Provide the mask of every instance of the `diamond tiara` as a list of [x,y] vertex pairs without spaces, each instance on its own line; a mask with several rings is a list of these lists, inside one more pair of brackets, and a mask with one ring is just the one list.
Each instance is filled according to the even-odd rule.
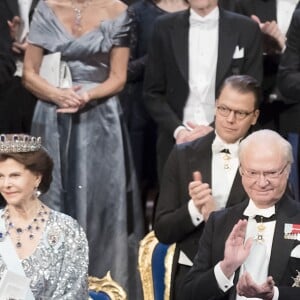
[[37,151],[42,148],[41,138],[23,134],[0,134],[0,153],[13,153],[32,152]]

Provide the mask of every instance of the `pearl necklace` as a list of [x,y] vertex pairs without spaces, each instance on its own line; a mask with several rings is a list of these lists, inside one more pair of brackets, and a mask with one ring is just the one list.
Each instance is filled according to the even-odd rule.
[[22,238],[24,233],[28,232],[28,238],[29,240],[33,240],[35,236],[35,234],[41,229],[43,222],[44,224],[47,218],[48,212],[46,208],[43,204],[40,204],[40,207],[36,215],[29,224],[22,228],[15,225],[12,221],[9,213],[9,209],[6,207],[1,217],[5,219],[5,223],[6,231],[5,235],[11,235],[13,231],[15,231],[17,240],[16,245],[17,249],[22,247],[21,238]]
[[80,34],[82,31],[82,16],[83,12],[89,5],[92,1],[93,0],[86,0],[83,4],[81,8],[75,6],[75,1],[73,0],[71,0],[71,6],[74,12],[75,16],[74,23],[72,27],[72,33],[76,34],[77,33],[79,32]]

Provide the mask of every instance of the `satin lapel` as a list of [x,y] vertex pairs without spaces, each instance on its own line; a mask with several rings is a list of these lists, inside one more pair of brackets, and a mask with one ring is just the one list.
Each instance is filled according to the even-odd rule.
[[255,0],[253,6],[254,4],[254,12],[256,12],[256,15],[260,18],[261,22],[271,21],[274,20],[276,21],[277,19],[276,8],[276,1],[272,0]]
[[237,172],[231,188],[229,196],[227,202],[226,207],[232,206],[245,200],[246,199],[248,199],[248,197],[242,185],[241,177],[238,170],[237,171]]
[[16,0],[5,0],[7,4],[7,5],[11,12],[13,16],[19,16],[20,12],[19,14],[19,10],[18,1]]
[[220,9],[219,30],[218,56],[217,64],[216,81],[216,89],[218,89],[225,78],[227,72],[230,67],[235,48],[238,44],[238,28],[232,28],[230,21],[226,12]]
[[171,33],[171,38],[172,48],[174,52],[175,58],[181,73],[186,80],[188,80],[188,59],[189,55],[188,51],[189,23],[189,10],[187,10],[177,16],[175,20],[174,24],[172,24]]
[[[295,240],[284,239],[284,224],[287,223],[299,223],[299,214],[298,217],[298,222],[295,219],[295,212],[298,212],[291,208],[284,203],[283,202],[279,209],[276,210],[277,217],[275,230],[273,240],[271,255],[269,267],[269,274],[273,276],[275,282],[280,284],[281,279],[285,272],[290,256],[290,254],[294,246]],[[285,201],[284,197],[281,201]]]
[[216,133],[212,132],[207,135],[203,137],[201,142],[201,146],[197,147],[198,143],[196,143],[194,149],[193,147],[192,152],[189,156],[190,158],[189,162],[190,174],[191,174],[195,171],[200,171],[202,175],[202,181],[211,185],[212,179],[211,177],[212,173],[211,167],[212,157],[212,153],[211,146],[213,141],[215,137],[215,134]]

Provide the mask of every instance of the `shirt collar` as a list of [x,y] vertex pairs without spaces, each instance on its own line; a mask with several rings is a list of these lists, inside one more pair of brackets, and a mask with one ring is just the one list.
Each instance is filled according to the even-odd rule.
[[190,23],[191,25],[206,24],[217,24],[217,23],[219,19],[219,7],[217,6],[209,13],[203,17],[199,15],[196,11],[191,8],[190,9]]
[[215,132],[216,137],[215,138],[212,144],[212,149],[213,153],[218,153],[227,148],[232,156],[237,157],[238,155],[238,150],[241,139],[240,139],[234,143],[229,144],[223,141],[217,133]]
[[268,208],[260,209],[262,208],[257,208],[255,204],[251,198],[249,202],[249,203],[244,212],[244,215],[250,217],[255,217],[256,215],[260,215],[264,217],[268,218],[275,214],[275,205],[272,206]]

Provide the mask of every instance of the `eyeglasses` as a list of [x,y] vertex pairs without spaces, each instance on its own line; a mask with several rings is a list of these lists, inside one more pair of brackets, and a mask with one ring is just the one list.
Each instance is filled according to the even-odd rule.
[[255,111],[256,110],[254,110],[250,112],[235,110],[234,110],[222,105],[220,105],[216,107],[221,116],[226,117],[228,117],[232,111],[233,112],[234,112],[235,117],[239,120],[243,120],[244,119]]
[[278,170],[268,171],[263,171],[263,172],[252,170],[247,170],[242,168],[242,166],[240,166],[240,172],[242,176],[245,176],[249,178],[258,180],[259,179],[261,175],[266,179],[276,179],[280,177],[284,172],[289,164],[288,162],[284,167]]

